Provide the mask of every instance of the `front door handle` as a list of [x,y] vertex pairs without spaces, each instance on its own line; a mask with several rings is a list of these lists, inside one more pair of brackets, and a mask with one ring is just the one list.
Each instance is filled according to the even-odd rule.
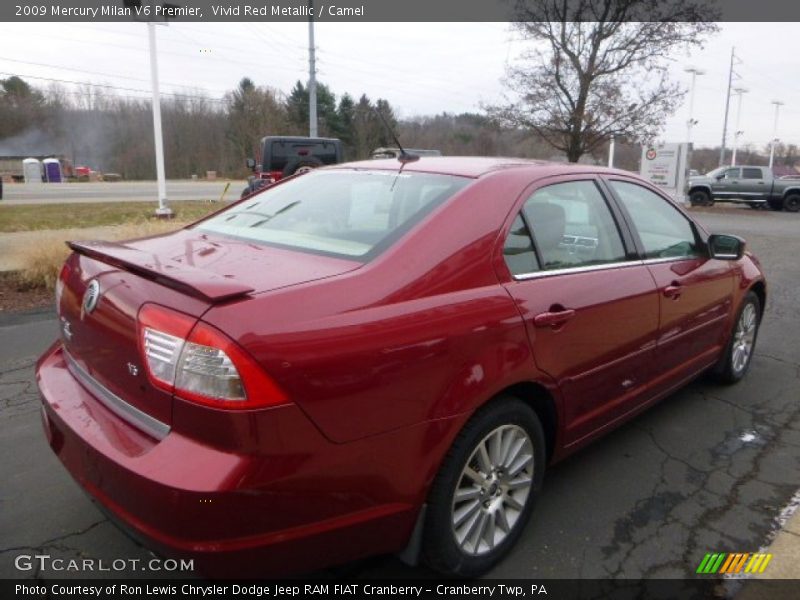
[[551,311],[541,313],[535,316],[533,320],[534,325],[538,327],[558,327],[576,315],[576,311],[572,309],[563,309],[565,310]]
[[676,282],[672,282],[671,284],[665,287],[663,291],[663,295],[668,298],[674,299],[678,299],[682,292],[682,286]]

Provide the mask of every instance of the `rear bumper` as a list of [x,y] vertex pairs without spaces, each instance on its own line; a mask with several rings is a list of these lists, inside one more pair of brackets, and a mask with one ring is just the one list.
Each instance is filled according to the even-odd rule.
[[77,482],[127,529],[162,554],[195,559],[195,567],[209,575],[247,577],[292,573],[404,548],[409,537],[424,493],[424,482],[403,479],[403,468],[393,473],[384,461],[367,459],[393,448],[408,448],[418,434],[414,428],[352,444],[341,445],[328,443],[294,404],[268,411],[275,435],[260,452],[235,453],[193,440],[174,428],[160,440],[133,427],[98,401],[69,371],[63,350],[55,343],[37,364],[37,380],[42,399],[42,420],[50,446]]

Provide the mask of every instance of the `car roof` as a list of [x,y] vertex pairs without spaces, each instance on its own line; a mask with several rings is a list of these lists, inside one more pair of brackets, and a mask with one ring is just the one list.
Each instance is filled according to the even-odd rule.
[[[441,157],[424,156],[415,161],[406,163],[403,172],[414,172],[444,174],[477,178],[502,170],[513,169],[530,170],[532,175],[541,177],[555,175],[575,173],[612,173],[628,175],[636,175],[629,172],[597,166],[572,163],[552,162],[530,159],[502,157],[448,156]],[[327,168],[334,169],[347,168],[377,170],[398,170],[401,164],[395,157],[385,159],[375,159],[337,164]]]

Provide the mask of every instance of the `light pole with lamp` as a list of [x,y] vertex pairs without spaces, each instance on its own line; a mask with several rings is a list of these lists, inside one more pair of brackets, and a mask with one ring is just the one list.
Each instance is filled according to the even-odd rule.
[[772,169],[773,168],[774,160],[775,146],[779,140],[777,136],[777,132],[779,111],[780,106],[784,104],[784,102],[778,100],[774,100],[771,102],[775,107],[774,117],[773,136],[771,142],[769,162],[769,168]]

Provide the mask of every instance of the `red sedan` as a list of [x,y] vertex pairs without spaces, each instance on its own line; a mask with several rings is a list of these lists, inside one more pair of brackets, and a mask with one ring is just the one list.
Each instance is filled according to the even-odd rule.
[[175,233],[124,243],[74,243],[56,288],[62,336],[39,360],[37,374],[49,444],[73,476],[115,520],[164,554],[191,557],[207,572],[241,575],[283,574],[381,553],[398,553],[448,574],[475,575],[486,571],[510,550],[530,517],[547,465],[562,458],[709,370],[724,382],[735,383],[747,373],[765,303],[766,283],[757,261],[736,236],[710,235],[661,192],[629,173],[592,167],[507,159],[427,157],[412,163],[385,160],[339,165],[286,180]]

